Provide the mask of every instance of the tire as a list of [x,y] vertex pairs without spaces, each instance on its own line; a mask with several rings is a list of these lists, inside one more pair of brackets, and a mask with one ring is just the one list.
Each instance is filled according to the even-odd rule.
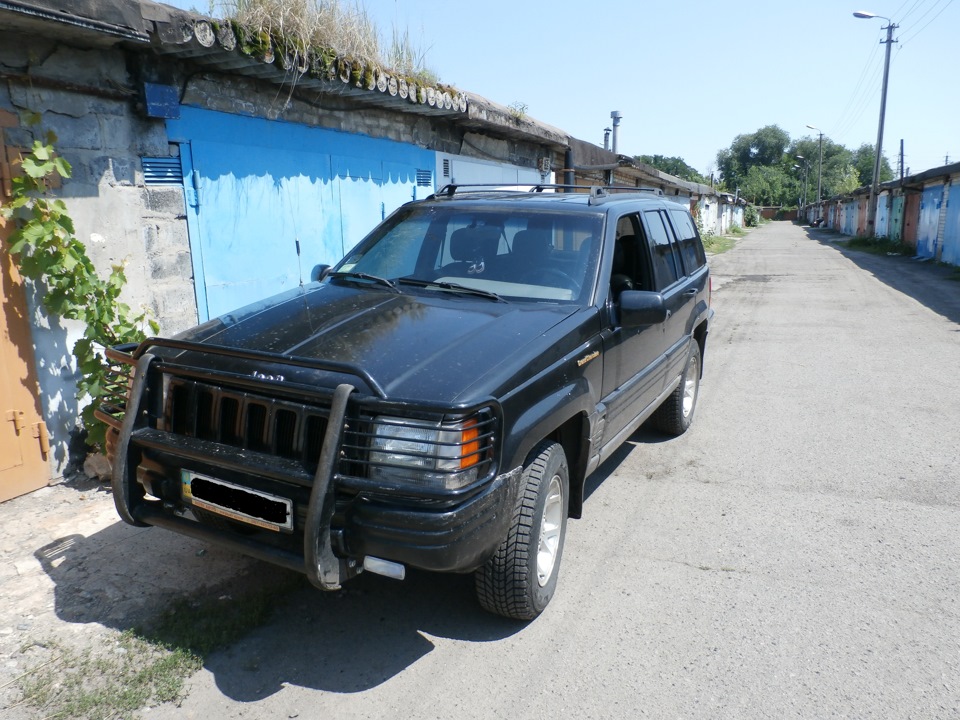
[[701,354],[699,343],[693,340],[686,364],[678,386],[656,411],[653,417],[655,426],[663,432],[677,437],[687,431],[692,423],[698,398],[701,375]]
[[561,445],[551,441],[543,441],[534,450],[522,473],[520,494],[507,536],[490,559],[475,574],[475,588],[479,602],[485,610],[511,619],[530,620],[538,616],[547,606],[555,592],[564,543],[569,502],[569,472],[566,458]]

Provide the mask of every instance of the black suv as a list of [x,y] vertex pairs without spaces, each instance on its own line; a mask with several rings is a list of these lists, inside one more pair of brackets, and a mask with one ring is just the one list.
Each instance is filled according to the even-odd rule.
[[510,618],[531,619],[543,611],[555,590],[568,517],[581,517],[585,478],[649,417],[665,433],[681,434],[690,426],[696,404],[711,311],[709,271],[700,238],[687,209],[652,193],[552,186],[523,191],[448,187],[426,200],[406,204],[377,227],[335,267],[317,267],[318,281],[231,313],[170,339],[154,339],[108,352],[124,392],[98,411],[113,427],[107,446],[114,460],[113,490],[119,515],[130,524],[161,526],[303,572],[319,588],[332,589],[364,570],[403,579],[406,566],[442,572],[474,572],[481,606]]

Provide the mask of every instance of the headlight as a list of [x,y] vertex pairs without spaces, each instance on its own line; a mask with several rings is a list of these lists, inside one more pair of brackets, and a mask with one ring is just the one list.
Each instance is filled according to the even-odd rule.
[[490,436],[482,437],[480,424],[476,418],[454,423],[428,422],[380,416],[373,423],[369,457],[371,478],[407,482],[429,488],[447,490],[456,490],[471,484],[480,477],[480,471],[488,466]]

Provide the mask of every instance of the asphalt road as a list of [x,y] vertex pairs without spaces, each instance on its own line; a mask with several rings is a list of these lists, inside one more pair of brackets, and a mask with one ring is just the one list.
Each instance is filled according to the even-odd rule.
[[377,577],[363,577],[337,596],[299,590],[268,626],[205,663],[182,706],[146,710],[147,718],[635,718],[960,718],[960,472],[960,284],[944,270],[904,259],[841,252],[822,233],[775,222],[751,233],[734,250],[713,258],[715,323],[705,355],[705,376],[694,428],[677,440],[642,431],[593,477],[583,519],[570,522],[558,594],[544,615],[526,626],[484,615],[474,603],[471,578],[415,575],[400,583]]

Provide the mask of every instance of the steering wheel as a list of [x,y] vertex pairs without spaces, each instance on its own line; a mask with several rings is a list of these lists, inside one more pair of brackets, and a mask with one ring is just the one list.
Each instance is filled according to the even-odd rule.
[[535,267],[525,273],[524,277],[528,282],[532,282],[538,284],[544,283],[554,287],[558,286],[571,291],[575,293],[579,292],[580,286],[572,277],[565,272],[555,267]]

